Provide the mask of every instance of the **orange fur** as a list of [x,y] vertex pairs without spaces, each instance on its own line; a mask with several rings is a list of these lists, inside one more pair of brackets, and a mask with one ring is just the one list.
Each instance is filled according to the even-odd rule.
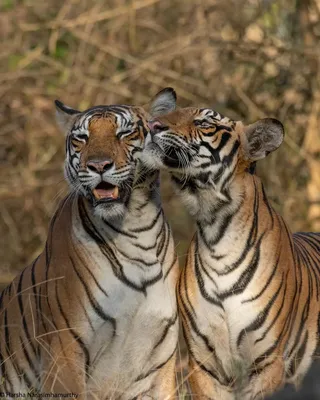
[[[178,322],[175,289],[178,273],[178,264],[170,229],[164,218],[160,203],[157,173],[144,174],[138,162],[133,159],[133,152],[142,150],[147,131],[146,114],[143,109],[125,106],[106,106],[107,113],[89,111],[88,133],[84,120],[78,124],[84,114],[70,115],[75,128],[67,121],[68,128],[67,143],[72,143],[68,149],[67,176],[74,190],[61,203],[51,222],[45,248],[38,258],[9,285],[0,296],[0,376],[4,391],[27,393],[34,390],[44,393],[76,393],[79,399],[109,399],[132,400],[149,396],[162,400],[175,398],[176,385],[174,369],[178,336]],[[90,199],[83,194],[89,184],[88,161],[111,159],[115,168],[107,176],[95,174],[96,184],[116,178],[120,186],[130,192],[124,213],[113,219],[108,218],[108,203],[102,203],[105,208],[97,215]],[[118,122],[125,115],[132,123],[128,136],[121,138],[117,136],[118,130],[123,129]],[[80,192],[81,180],[74,170],[86,173],[86,180]],[[129,173],[130,182],[120,182],[120,172]],[[86,142],[81,137],[73,139],[73,132],[88,135]],[[79,157],[79,169],[74,164],[75,157]]]
[[173,183],[183,202],[196,219],[198,228],[190,246],[186,264],[181,273],[177,291],[179,309],[189,352],[189,378],[193,396],[202,399],[261,399],[278,389],[287,382],[298,385],[309,367],[318,342],[320,281],[320,234],[292,234],[283,219],[270,206],[259,178],[248,171],[252,163],[276,149],[282,142],[283,130],[279,121],[267,119],[248,126],[233,121],[209,109],[185,108],[157,118],[154,122],[153,143],[148,149],[156,165],[171,171]]

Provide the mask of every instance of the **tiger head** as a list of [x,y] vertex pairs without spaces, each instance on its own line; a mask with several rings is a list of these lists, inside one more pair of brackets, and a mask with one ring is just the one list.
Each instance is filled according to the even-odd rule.
[[228,200],[228,187],[236,174],[247,173],[251,165],[279,147],[283,140],[284,134],[283,126],[278,120],[269,118],[260,120],[253,124],[246,126],[240,121],[234,121],[211,109],[189,107],[191,108],[181,108],[167,114],[154,118],[149,121],[151,132],[152,142],[147,145],[144,152],[143,159],[144,165],[170,170],[175,186],[186,194],[193,195],[200,189],[213,189],[216,196],[221,200]]
[[[123,215],[127,207],[135,178],[136,166],[147,139],[150,134],[150,130],[147,123],[148,113],[144,108],[136,106],[118,105],[96,106],[82,112],[73,109],[56,100],[57,118],[58,123],[66,135],[66,145],[65,176],[72,190],[86,197],[97,215],[110,218]],[[161,99],[161,94],[165,93],[171,101],[159,114],[171,111],[175,108],[175,93],[173,89],[167,87],[157,95],[151,105],[152,109],[157,109],[157,99]]]

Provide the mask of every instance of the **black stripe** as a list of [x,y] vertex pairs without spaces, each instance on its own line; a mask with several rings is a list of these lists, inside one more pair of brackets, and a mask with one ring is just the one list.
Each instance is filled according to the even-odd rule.
[[139,228],[135,228],[131,229],[131,232],[139,233],[144,232],[153,228],[157,222],[160,217],[163,213],[162,209],[160,208],[157,214],[153,220],[152,220],[150,224]]
[[162,278],[163,274],[162,269],[157,275],[150,279],[142,282],[138,285],[131,281],[126,277],[124,273],[122,264],[118,260],[115,253],[112,248],[108,245],[100,234],[97,230],[87,214],[85,207],[83,203],[83,200],[80,196],[79,201],[79,213],[82,223],[83,227],[86,232],[98,245],[102,253],[109,261],[114,274],[117,278],[127,286],[134,290],[141,292],[146,296],[146,288],[154,284]]
[[[294,265],[295,269],[295,288],[291,306],[289,310],[290,310],[286,321],[287,325],[288,335],[291,338],[294,327],[295,318],[292,318],[292,315],[297,315],[297,310],[299,306],[302,287],[302,272],[300,267],[301,263],[300,255],[298,251],[295,251],[295,253],[296,257]],[[291,345],[292,340],[290,342],[286,344],[285,349],[286,353],[288,350]],[[295,243],[295,248],[297,248],[296,244]],[[289,321],[289,317],[290,315],[290,319]]]
[[[49,271],[51,259],[51,253],[53,236],[54,226],[56,221],[58,217],[62,211],[65,205],[71,196],[72,195],[70,195],[63,199],[53,217],[50,224],[49,231],[49,236],[46,242],[45,249],[46,270],[45,274],[46,280],[45,285],[46,289],[46,293],[49,293],[48,287],[49,281]],[[48,308],[52,316],[52,311],[49,299],[50,300],[49,296],[46,296]]]
[[306,331],[302,343],[299,348],[296,355],[291,361],[288,373],[289,376],[293,376],[296,372],[297,371],[305,353],[306,347],[307,347],[308,335],[308,331]]
[[153,244],[149,246],[143,246],[143,245],[138,243],[134,243],[134,246],[140,249],[145,251],[149,251],[155,249],[155,248],[157,245],[157,241],[155,240],[154,244]]
[[138,236],[122,230],[118,228],[113,226],[111,223],[104,219],[103,220],[103,221],[109,228],[118,233],[125,236],[136,239],[138,238]]
[[[10,358],[4,356],[1,349],[2,341],[1,339],[0,341],[0,360],[1,374],[0,379],[1,377],[5,378],[5,382],[3,383],[9,383],[10,386],[12,390],[12,386],[13,388],[12,382],[6,372],[6,363],[8,362],[12,362]],[[7,360],[4,359],[7,358]]]
[[92,307],[98,316],[105,321],[111,323],[111,324],[113,328],[113,338],[116,334],[116,319],[106,314],[101,306],[96,300],[93,296],[86,282],[77,269],[74,261],[72,257],[70,256],[69,256],[72,266],[85,291]]
[[232,162],[236,154],[239,147],[240,147],[240,143],[237,139],[233,145],[233,146],[230,153],[222,158],[222,163],[227,165],[231,165]]
[[[222,217],[222,221],[216,231],[215,239],[207,239],[204,231],[204,227],[205,227],[212,224],[212,220],[208,222],[206,221],[197,222],[198,231],[205,244],[208,248],[210,250],[222,239],[229,226],[231,222],[235,216],[239,211],[241,209],[242,203],[242,201],[237,208],[236,210],[232,211],[232,213],[227,213]],[[227,272],[228,274],[231,270],[229,267]],[[223,271],[222,273],[217,273],[223,275],[224,273]],[[212,217],[216,219],[216,216]]]
[[[229,388],[233,386],[232,384],[234,383],[234,378],[226,376],[225,374],[225,378],[223,381],[221,380],[219,375],[205,367],[203,363],[202,363],[198,360],[197,359],[193,353],[191,355],[194,361],[201,370],[203,371],[218,382],[221,386],[224,386]],[[210,396],[210,398],[206,396],[206,400],[208,399],[217,400],[219,399],[211,398]]]
[[[188,294],[187,288],[185,285],[185,295],[192,311],[189,310],[184,300],[183,295],[180,295],[180,300],[182,305],[183,311],[188,319],[189,325],[193,331],[202,341],[205,345],[209,353],[214,359],[220,374],[227,382],[227,379],[220,361],[217,356],[216,351],[213,344],[210,343],[208,337],[201,332],[197,324],[193,315],[195,315],[194,309],[189,299]],[[194,357],[195,357],[188,342],[187,335],[185,335],[186,341],[188,345],[189,353]],[[218,377],[215,378],[223,385],[223,382],[220,381]],[[186,286],[186,273],[184,279]],[[179,292],[182,293],[181,288],[179,288]],[[181,284],[181,278],[179,284]]]
[[[226,275],[232,272],[238,268],[242,263],[245,259],[250,250],[255,246],[255,244],[257,233],[258,215],[258,211],[257,211],[259,203],[258,202],[258,193],[256,189],[255,191],[255,195],[252,216],[253,214],[253,218],[250,230],[249,230],[247,238],[245,247],[243,251],[237,261],[236,261],[222,271],[216,271],[216,273],[220,276]],[[243,203],[241,202],[239,209],[240,209]],[[237,209],[236,212],[238,211]]]
[[[82,265],[86,270],[92,278],[94,282],[101,292],[107,297],[109,297],[108,293],[105,290],[99,283],[97,279],[94,274],[85,262],[82,262]],[[76,252],[74,248],[75,253],[76,255]]]
[[[163,332],[160,338],[153,348],[152,353],[153,353],[155,349],[161,345],[167,336],[168,333],[170,329],[177,321],[178,317],[178,313],[176,312],[174,316],[170,319],[167,319],[167,323]],[[151,357],[150,355],[149,359]]]
[[227,143],[231,138],[232,137],[230,133],[228,132],[223,132],[221,136],[221,139],[219,144],[217,148],[213,150],[218,152],[224,148]]
[[57,281],[56,282],[55,289],[57,302],[60,313],[62,316],[68,329],[72,336],[77,342],[82,350],[85,358],[85,367],[86,377],[89,377],[90,359],[90,355],[88,349],[85,344],[84,342],[74,329],[71,328],[69,321],[62,307],[59,296],[58,292],[58,288]]
[[302,314],[298,331],[295,338],[294,344],[291,350],[288,355],[288,358],[290,358],[293,354],[298,346],[304,329],[306,325],[306,322],[308,318],[309,303],[307,302],[304,306]]
[[[212,304],[216,305],[218,307],[223,308],[222,304],[218,297],[215,298],[209,295],[205,288],[205,284],[200,269],[201,265],[201,269],[205,271],[200,255],[198,251],[196,251],[194,257],[194,262],[195,274],[199,289],[201,294],[206,300]],[[196,248],[198,248],[197,237],[196,239]],[[210,278],[211,282],[213,280],[212,279],[208,273],[207,274]]]
[[[282,252],[278,251],[278,255],[276,260],[272,268],[272,272],[269,277],[265,284],[259,292],[254,296],[241,302],[243,304],[247,302],[251,302],[256,300],[260,297],[262,296],[265,291],[269,286],[276,273],[279,266],[279,262],[281,253]],[[279,243],[278,246],[279,248]]]
[[[32,288],[34,297],[34,301],[36,312],[37,318],[35,322],[34,322],[37,326],[38,328],[40,319],[41,319],[39,314],[38,299],[37,288],[36,284],[35,271],[36,265],[38,260],[40,256],[38,256],[34,261],[32,265],[31,272],[31,276]],[[41,352],[40,347],[38,344],[36,349],[37,351],[37,357],[39,363],[40,354]],[[37,331],[37,329],[34,330]]]
[[144,374],[140,374],[136,379],[135,382],[141,381],[142,380],[146,378],[150,375],[156,372],[162,368],[165,365],[174,357],[176,352],[177,346],[176,346],[173,351],[167,359],[163,362],[154,367],[152,367],[149,371]]
[[260,312],[259,313],[253,322],[248,326],[240,331],[240,333],[237,339],[237,347],[239,348],[244,335],[250,332],[257,330],[262,327],[268,316],[270,310],[272,306],[275,302],[281,290],[283,281],[283,275],[280,282],[280,284],[277,290],[273,295],[270,300],[267,304],[265,308]]
[[221,300],[224,300],[229,297],[243,293],[251,281],[259,265],[260,257],[260,252],[261,244],[264,234],[259,238],[259,239],[251,261],[249,265],[245,270],[240,276],[237,282],[234,283],[231,288],[223,292],[218,295]]
[[[28,352],[25,345],[24,346],[23,340],[20,335],[20,340],[23,352],[28,364],[29,368],[32,372],[34,376],[34,378],[38,380],[39,374],[39,372],[32,360],[31,357]],[[27,379],[25,379],[27,383],[32,381],[33,382],[33,379],[29,378],[27,374],[25,373],[27,377]],[[33,383],[33,387],[35,386],[34,383]],[[28,387],[30,387],[29,385]]]
[[282,296],[282,301],[279,308],[278,308],[277,312],[274,317],[270,323],[268,327],[264,332],[259,338],[255,340],[254,344],[255,344],[261,341],[265,338],[268,333],[274,326],[282,311],[285,304],[287,288],[287,282],[289,271],[289,269],[287,272],[284,280],[285,280],[284,290]]
[[268,361],[258,367],[255,365],[253,365],[251,370],[249,374],[249,378],[250,380],[258,375],[269,366],[273,364],[274,360],[270,361]]
[[23,278],[25,271],[26,270],[23,270],[20,275],[20,279],[19,280],[17,293],[18,301],[20,312],[22,319],[22,321],[24,332],[26,336],[34,354],[36,358],[37,356],[37,351],[33,341],[31,339],[27,323],[24,313],[23,301],[21,292],[22,290],[22,286]]
[[83,303],[81,298],[78,297],[79,304],[81,305],[84,315],[85,315],[90,326],[92,331],[95,332],[95,330],[89,315],[88,314],[87,310]]
[[2,306],[4,294],[4,290],[3,289],[0,293],[0,311],[2,308]]
[[163,264],[168,250],[169,244],[171,240],[171,232],[170,228],[168,224],[165,224],[165,229],[164,234],[166,239],[164,242],[164,246],[157,250],[157,258],[163,251],[163,255],[160,261],[161,264]]
[[261,188],[263,197],[263,201],[265,204],[268,210],[269,215],[271,219],[271,231],[274,227],[274,212],[272,208],[269,203],[263,184],[261,182]]
[[8,324],[8,316],[7,309],[6,307],[4,315],[5,331],[5,339],[6,351],[15,370],[18,378],[20,378],[19,379],[21,383],[21,375],[22,375],[17,358],[13,358],[14,354],[12,353],[10,341],[10,336]]
[[164,281],[166,280],[173,268],[177,261],[177,255],[176,252],[172,262],[170,266],[167,270],[164,275]]

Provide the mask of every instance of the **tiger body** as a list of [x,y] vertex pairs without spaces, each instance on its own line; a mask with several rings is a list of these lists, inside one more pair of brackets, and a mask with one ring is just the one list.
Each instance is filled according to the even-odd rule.
[[[244,182],[240,204],[236,204],[227,211],[214,213],[215,220],[208,225],[207,221],[199,222],[197,232],[189,250],[188,261],[180,277],[178,301],[190,354],[190,380],[199,392],[209,394],[207,398],[243,398],[254,399],[277,388],[285,382],[299,382],[310,365],[312,356],[315,351],[318,339],[319,291],[319,258],[314,253],[314,248],[320,249],[320,234],[297,234],[292,236],[283,220],[271,208],[266,201],[261,184],[256,177],[248,174]],[[233,220],[225,227],[226,221],[229,217]]]
[[283,134],[282,127],[274,120],[263,120],[246,128],[241,122],[234,122],[209,109],[190,109],[178,110],[165,116],[161,116],[151,123],[153,141],[146,150],[145,164],[171,170],[173,183],[184,204],[196,220],[197,230],[190,246],[187,261],[179,280],[177,293],[180,314],[189,353],[189,380],[193,396],[205,399],[261,399],[286,383],[298,385],[311,364],[317,346],[319,330],[320,234],[312,233],[297,233],[292,235],[285,222],[270,206],[259,178],[249,172],[250,165],[280,145]]
[[[98,230],[99,225],[88,221],[88,212],[79,198],[69,198],[62,203],[51,226],[46,251],[7,288],[2,299],[1,326],[8,327],[8,338],[5,331],[1,336],[2,373],[7,391],[19,391],[25,393],[32,388],[46,392],[54,391],[59,393],[65,390],[79,394],[84,390],[87,394],[94,393],[100,398],[131,399],[141,393],[147,392],[157,379],[156,368],[165,363],[174,365],[177,340],[177,317],[174,292],[176,275],[172,241],[169,229],[161,214],[154,225],[141,233],[133,232],[149,226],[160,210],[145,209],[143,215],[138,212],[135,217],[131,216],[121,227],[121,233],[115,233],[116,226],[106,225]],[[64,376],[70,374],[69,369],[76,371],[77,378],[64,380]],[[26,371],[24,379],[20,379],[16,371]],[[141,247],[153,247],[154,251],[144,251]],[[167,380],[174,379],[173,370]],[[13,326],[22,319],[22,326]],[[163,246],[164,241],[172,253]],[[140,264],[131,259],[141,259]],[[51,371],[52,362],[57,364]],[[94,236],[99,234],[99,243]]]
[[[170,228],[164,218],[159,195],[158,173],[144,174],[138,161],[131,158],[140,156],[147,133],[146,116],[143,110],[117,106],[116,108],[96,108],[84,113],[76,113],[64,108],[69,116],[62,122],[68,126],[66,173],[69,182],[75,189],[62,202],[52,220],[46,245],[42,254],[14,280],[2,294],[0,312],[1,326],[0,347],[2,391],[27,393],[33,390],[44,393],[74,393],[81,399],[111,399],[128,400],[149,398],[166,399],[173,398],[175,393],[175,365],[178,334],[178,319],[175,292],[178,270],[177,260]],[[127,143],[120,139],[124,131],[128,135]]]

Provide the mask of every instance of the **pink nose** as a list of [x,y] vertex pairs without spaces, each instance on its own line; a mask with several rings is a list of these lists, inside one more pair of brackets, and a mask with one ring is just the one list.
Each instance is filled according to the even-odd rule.
[[103,173],[113,165],[113,161],[111,160],[93,160],[87,162],[87,168],[92,171],[99,173]]
[[151,131],[151,133],[154,133],[159,132],[165,128],[162,123],[158,120],[150,120],[148,123],[148,125]]

